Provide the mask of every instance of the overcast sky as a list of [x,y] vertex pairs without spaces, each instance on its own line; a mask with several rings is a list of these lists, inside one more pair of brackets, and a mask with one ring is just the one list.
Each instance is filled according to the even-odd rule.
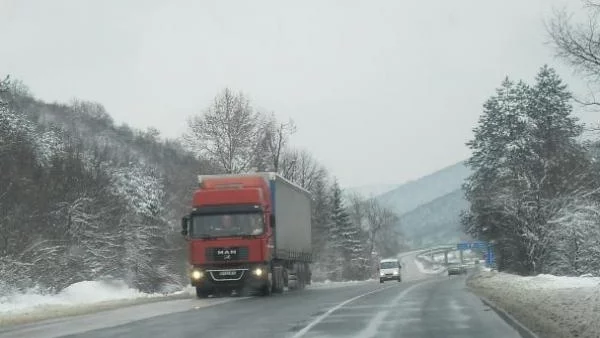
[[544,63],[555,66],[573,88],[582,88],[569,69],[553,56],[544,27],[553,10],[568,5],[580,8],[576,0],[513,0],[491,1],[478,0],[378,1],[252,1],[62,0],[0,0],[0,72],[22,80],[36,96],[49,101],[67,101],[75,97],[102,103],[118,123],[124,122],[138,128],[156,127],[167,137],[178,137],[184,131],[186,118],[203,110],[224,86],[244,91],[259,108],[274,112],[282,119],[293,118],[299,130],[292,139],[293,145],[308,149],[346,186],[380,183],[399,183],[422,176],[469,157],[469,152],[465,145],[481,111],[481,105],[506,76],[530,80]]

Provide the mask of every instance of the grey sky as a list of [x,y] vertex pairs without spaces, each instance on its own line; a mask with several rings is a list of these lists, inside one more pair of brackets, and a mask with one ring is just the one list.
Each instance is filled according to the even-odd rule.
[[179,136],[184,130],[186,117],[203,110],[216,93],[225,86],[242,90],[250,96],[257,106],[276,113],[282,119],[292,118],[299,128],[292,141],[294,145],[308,149],[340,179],[342,184],[352,186],[376,183],[399,183],[422,176],[468,157],[468,149],[464,146],[481,111],[481,105],[506,75],[530,80],[543,63],[554,65],[573,88],[582,87],[544,43],[547,39],[543,23],[553,9],[568,4],[577,9],[581,4],[572,0],[514,0],[492,1],[473,0],[387,1],[202,1],[112,0],[108,1],[54,0],[0,0],[0,70],[24,81],[36,96],[49,101],[66,101],[74,97],[101,102],[116,120],[141,128],[154,125],[169,137]]

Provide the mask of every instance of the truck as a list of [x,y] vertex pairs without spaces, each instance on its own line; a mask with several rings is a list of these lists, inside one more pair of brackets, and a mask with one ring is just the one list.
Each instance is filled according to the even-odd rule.
[[205,298],[212,294],[216,296],[234,291],[239,294],[255,291],[264,296],[283,292],[285,287],[292,289],[302,289],[311,282],[310,264],[312,260],[311,235],[311,196],[308,191],[275,173],[259,173],[198,176],[199,188],[194,192],[191,211],[181,219],[182,233],[188,244],[189,266],[188,272],[191,284],[195,289],[197,298]]

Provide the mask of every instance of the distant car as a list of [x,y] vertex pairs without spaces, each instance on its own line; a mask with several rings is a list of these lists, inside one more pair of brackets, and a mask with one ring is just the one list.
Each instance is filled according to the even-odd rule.
[[458,275],[465,274],[467,273],[467,269],[465,265],[459,264],[450,264],[447,269],[449,277],[451,275]]
[[400,262],[396,259],[385,259],[380,261],[379,273],[380,277],[380,283],[384,283],[384,281],[389,280],[396,280],[401,283],[401,266]]

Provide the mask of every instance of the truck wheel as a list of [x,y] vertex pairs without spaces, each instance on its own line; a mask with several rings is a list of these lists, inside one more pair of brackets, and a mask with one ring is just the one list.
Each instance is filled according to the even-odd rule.
[[400,277],[398,277],[397,281],[400,282],[402,281],[402,278]]
[[260,290],[261,297],[262,296],[271,296],[272,294],[272,286],[270,283],[266,283]]
[[382,279],[380,279],[380,283],[383,284],[384,282],[384,280]]
[[305,264],[301,264],[300,266],[300,270],[298,276],[297,275],[299,285],[298,289],[302,290],[303,289],[306,287],[308,278],[308,270],[306,265]]
[[283,293],[284,290],[283,281],[284,280],[276,279],[272,285],[271,290],[272,288],[272,293]]
[[305,289],[306,285],[306,278],[305,273],[303,270],[299,277],[298,282],[299,282],[299,286],[298,289],[300,290]]
[[284,289],[284,282],[285,284],[284,277],[284,273],[285,269],[281,268],[277,268],[279,269],[274,269],[273,273],[274,279],[273,277],[272,289],[272,293],[283,293]]
[[197,298],[201,299],[204,298],[208,298],[209,294],[209,292],[200,288],[201,287],[196,287],[196,294]]

